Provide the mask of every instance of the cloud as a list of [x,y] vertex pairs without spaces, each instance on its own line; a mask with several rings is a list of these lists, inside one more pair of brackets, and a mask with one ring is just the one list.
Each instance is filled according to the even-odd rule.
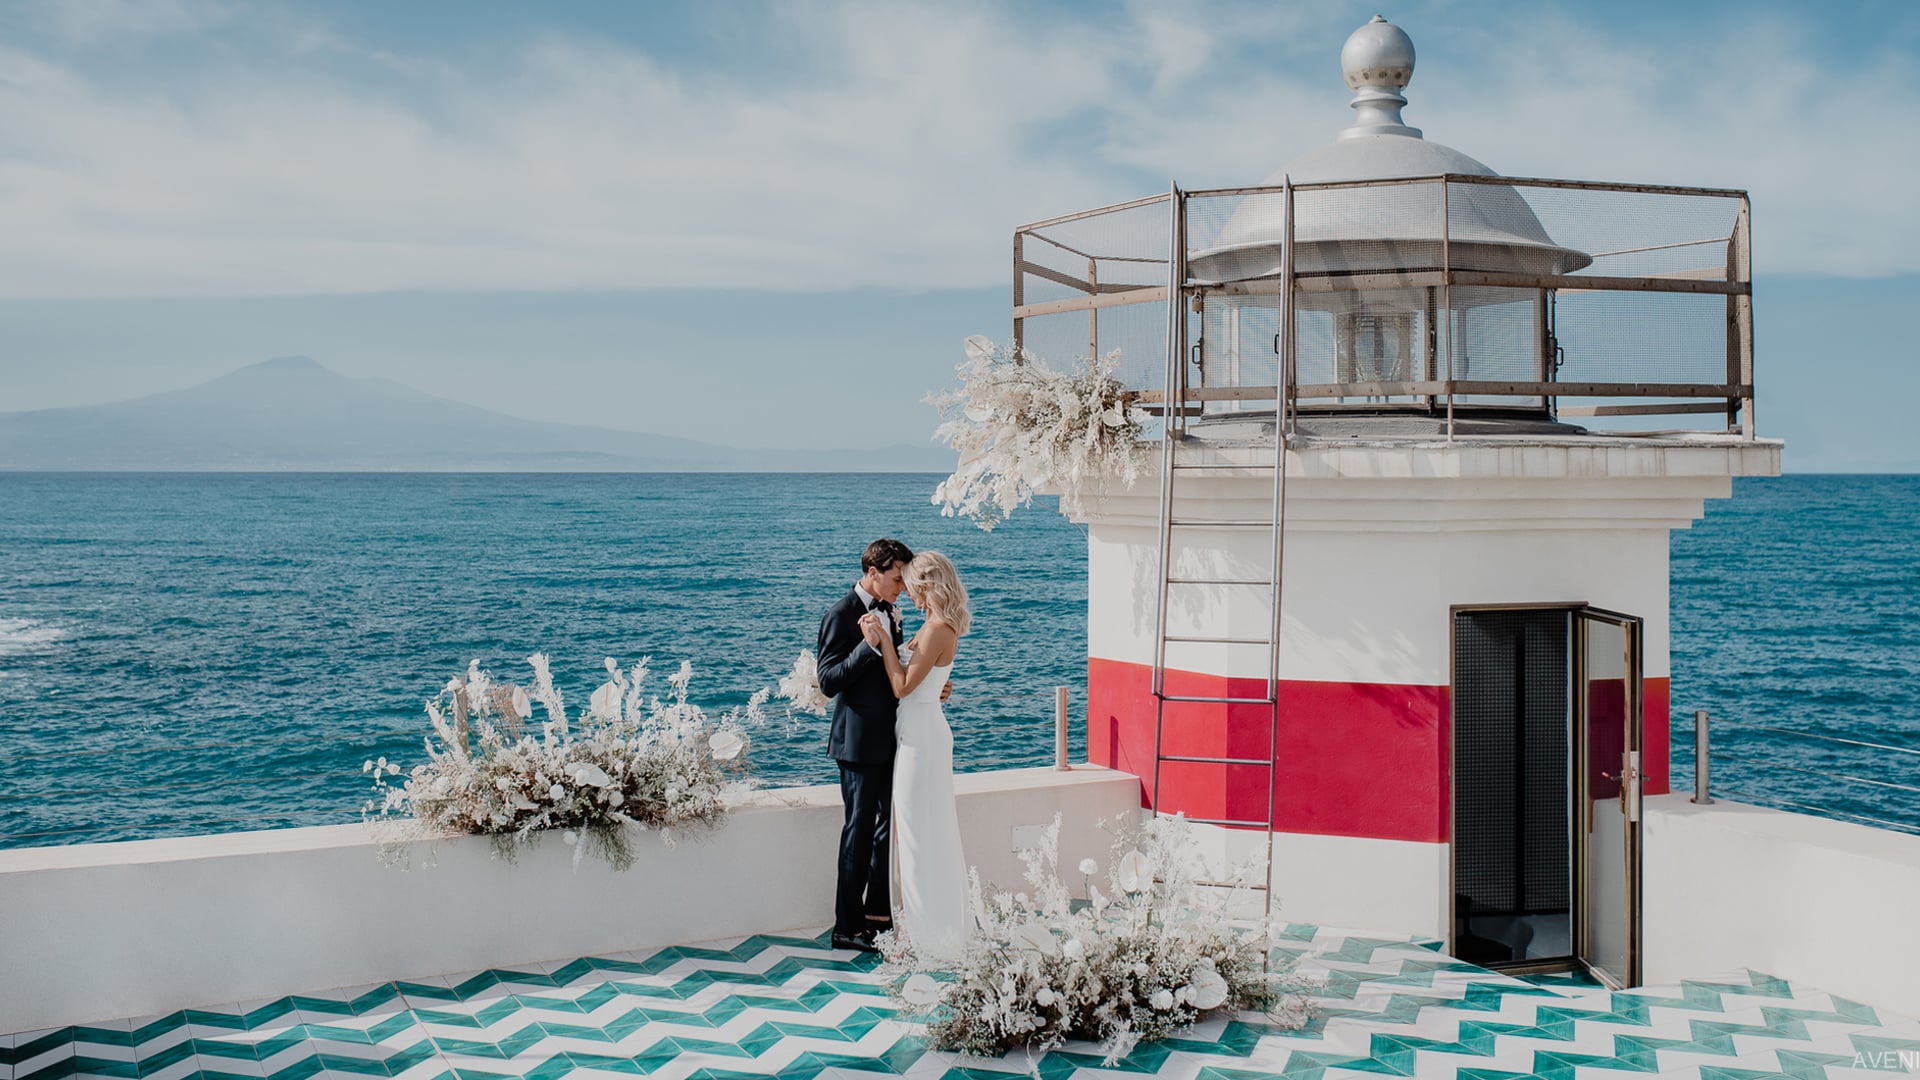
[[[246,295],[424,290],[725,288],[799,290],[974,287],[1005,282],[1009,231],[1018,222],[1161,190],[1169,176],[1190,184],[1252,183],[1347,122],[1335,57],[1354,14],[1243,7],[1100,9],[1090,13],[827,0],[768,8],[745,46],[798,59],[782,64],[690,61],[669,45],[562,28],[495,50],[430,54],[276,14],[246,29],[278,48],[218,49],[236,16],[214,7],[85,6],[59,34],[69,42],[140,30],[206,53],[193,74],[132,75],[89,60],[86,49],[0,50],[0,297]],[[1901,190],[1920,162],[1907,96],[1876,93],[1864,109],[1857,77],[1802,51],[1800,28],[1784,17],[1742,19],[1737,30],[1686,40],[1630,40],[1567,15],[1500,21],[1500,35],[1411,27],[1422,53],[1408,120],[1506,173],[1751,187],[1759,257],[1768,269],[1870,275],[1920,270],[1920,250],[1906,243],[1920,216]],[[1915,72],[1911,55],[1876,56],[1874,86],[1903,86]]]

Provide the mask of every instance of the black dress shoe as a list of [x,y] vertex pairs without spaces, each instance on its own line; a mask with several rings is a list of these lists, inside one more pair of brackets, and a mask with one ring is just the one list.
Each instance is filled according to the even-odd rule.
[[841,949],[872,953],[880,952],[871,937],[866,935],[848,935],[834,930],[831,936],[831,947],[835,949]]

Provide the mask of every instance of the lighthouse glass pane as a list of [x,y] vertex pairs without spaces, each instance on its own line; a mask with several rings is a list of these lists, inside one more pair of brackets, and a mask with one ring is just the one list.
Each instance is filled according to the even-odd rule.
[[1381,384],[1416,383],[1432,379],[1432,341],[1428,332],[1431,289],[1373,289],[1304,294],[1297,298],[1296,369],[1301,385],[1335,387],[1331,397],[1320,395],[1303,399],[1303,405],[1425,404],[1426,395],[1382,392],[1396,388]]
[[1256,393],[1245,400],[1223,400],[1207,402],[1208,412],[1273,411],[1277,390],[1279,358],[1275,346],[1281,323],[1277,296],[1232,296],[1210,295],[1203,299],[1200,360],[1190,375],[1194,385],[1215,388],[1237,388]]
[[[1462,381],[1518,383],[1537,383],[1549,378],[1544,362],[1544,295],[1538,290],[1485,287],[1456,287],[1450,291],[1448,300],[1453,312],[1452,334],[1443,349],[1451,351],[1451,378]],[[1456,404],[1543,408],[1546,400],[1540,395],[1491,395],[1461,394],[1454,399]]]
[[1583,614],[1579,620],[1583,637],[1581,695],[1583,704],[1581,797],[1586,825],[1582,845],[1585,911],[1582,927],[1581,955],[1591,967],[1620,986],[1629,986],[1634,876],[1632,870],[1634,826],[1627,809],[1635,790],[1623,783],[1625,753],[1634,747],[1630,644],[1627,627]]

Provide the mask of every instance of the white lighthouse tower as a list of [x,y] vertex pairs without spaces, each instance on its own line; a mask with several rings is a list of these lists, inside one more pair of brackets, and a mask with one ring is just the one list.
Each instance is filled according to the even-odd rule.
[[1089,570],[1088,748],[1091,761],[1140,775],[1147,807],[1205,822],[1227,857],[1270,866],[1271,897],[1288,919],[1441,936],[1465,960],[1520,969],[1582,968],[1616,985],[1639,981],[1639,798],[1668,789],[1668,531],[1686,527],[1740,475],[1776,475],[1781,444],[1755,437],[1747,198],[1741,191],[1507,178],[1403,122],[1415,51],[1408,35],[1378,16],[1353,34],[1340,55],[1355,115],[1338,137],[1248,188],[1170,193],[1024,226],[1014,236],[1014,337],[1041,358],[1118,352],[1121,375],[1166,421],[1158,474],[1149,483],[1086,493]]

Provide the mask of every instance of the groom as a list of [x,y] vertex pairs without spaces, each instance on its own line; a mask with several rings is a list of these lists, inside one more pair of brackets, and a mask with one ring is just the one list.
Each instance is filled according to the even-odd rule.
[[904,588],[903,573],[914,554],[899,540],[884,538],[869,544],[861,558],[862,576],[851,591],[827,612],[820,626],[817,653],[820,691],[834,698],[828,752],[838,761],[845,814],[839,847],[833,947],[873,952],[875,935],[892,927],[889,879],[890,826],[897,704],[882,656],[863,636],[858,622],[869,611],[879,612],[888,622],[896,649],[902,641],[901,620],[893,604]]

